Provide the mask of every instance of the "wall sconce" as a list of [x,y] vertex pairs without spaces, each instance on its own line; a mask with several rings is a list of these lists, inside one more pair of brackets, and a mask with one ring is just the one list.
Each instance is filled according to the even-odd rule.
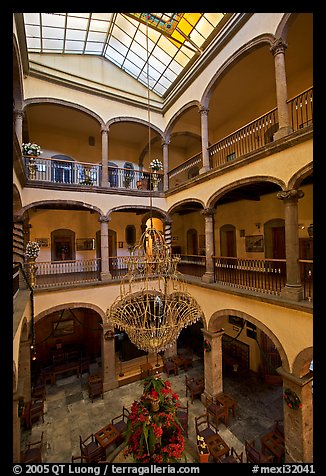
[[307,229],[309,237],[312,238],[313,238],[313,224],[310,224]]
[[298,224],[298,228],[302,230],[306,228],[305,227],[304,224],[300,223],[302,224]]
[[261,227],[261,223],[255,223],[255,225],[257,228],[260,233]]

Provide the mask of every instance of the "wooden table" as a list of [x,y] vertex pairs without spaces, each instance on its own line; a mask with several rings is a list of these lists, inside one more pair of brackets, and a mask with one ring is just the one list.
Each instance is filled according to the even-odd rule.
[[173,356],[175,357],[172,357],[172,359],[176,367],[176,371],[175,375],[178,375],[179,367],[184,366],[184,361],[181,357],[177,356]]
[[150,363],[147,363],[140,365],[141,374],[141,378],[142,378],[146,377],[150,375],[153,368],[152,364]]
[[225,455],[228,456],[230,449],[230,448],[218,433],[216,433],[216,434],[205,437],[205,441],[212,456],[215,461],[218,462],[218,459]]
[[115,441],[119,438],[121,434],[120,433],[112,424],[109,424],[104,427],[94,434],[95,438],[102,447],[105,448]]
[[65,373],[69,371],[76,371],[78,377],[79,377],[80,371],[80,363],[78,362],[68,362],[66,363],[54,366],[51,375],[51,379],[52,385],[56,385],[56,377],[57,375]]
[[205,388],[204,381],[201,379],[191,379],[187,381],[186,386],[186,395],[187,397],[187,392],[189,389],[191,396],[191,403],[193,403],[193,400],[195,396],[198,396],[202,394]]
[[272,454],[276,461],[276,462],[280,463],[284,454],[285,450],[284,439],[281,435],[273,431],[272,431],[261,437],[262,452],[265,453],[266,450]]
[[[216,400],[224,405],[227,405],[228,410],[231,409],[232,411],[233,417],[235,417],[236,411],[236,400],[230,395],[222,392],[216,396]],[[228,423],[228,414],[227,412],[225,424],[227,425]]]

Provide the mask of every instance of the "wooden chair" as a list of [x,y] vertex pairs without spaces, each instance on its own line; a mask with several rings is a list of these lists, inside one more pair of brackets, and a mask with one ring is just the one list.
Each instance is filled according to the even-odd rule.
[[42,400],[32,400],[31,402],[27,402],[25,405],[25,417],[24,417],[26,428],[28,429],[32,428],[33,423],[39,419],[41,417],[44,424],[44,401]]
[[231,447],[231,451],[229,455],[224,457],[225,458],[218,458],[218,463],[242,463],[243,461],[243,453],[242,451],[239,455],[234,448],[235,447]]
[[177,369],[175,364],[172,359],[173,358],[167,358],[163,357],[163,371],[169,375],[171,374],[169,373],[174,373],[174,375],[177,375]]
[[101,377],[100,378],[90,379],[88,381],[88,389],[89,397],[93,403],[94,398],[97,397],[101,396],[102,400],[103,398],[103,381]]
[[274,426],[273,427],[273,431],[277,434],[282,438],[284,439],[284,430],[283,421],[279,420],[275,420]]
[[73,463],[86,463],[88,462],[86,457],[82,455],[78,456],[72,456],[71,461]]
[[32,399],[45,401],[46,399],[46,388],[44,382],[43,384],[39,384],[34,386],[32,390]]
[[228,410],[227,403],[223,404],[215,399],[208,396],[206,396],[205,401],[205,406],[209,417],[213,423],[216,427],[217,429],[221,420],[223,420],[226,425],[228,421]]
[[123,405],[122,413],[116,417],[112,418],[111,423],[121,435],[121,437],[119,437],[118,442],[122,441],[124,439],[123,434],[123,432],[127,429],[129,414],[130,416],[130,411],[124,406]]
[[209,436],[217,433],[217,431],[215,427],[211,424],[207,413],[206,413],[194,418],[195,419],[195,424],[196,434],[205,438]]
[[80,434],[79,436],[80,440],[80,445],[81,457],[84,457],[87,463],[97,462],[101,460],[105,460],[106,456],[105,452],[105,448],[99,445],[95,438],[94,434],[90,434],[88,437],[83,440]]
[[184,406],[181,405],[177,407],[176,413],[175,414],[180,424],[184,431],[187,438],[188,438],[188,424],[189,408],[189,404],[187,399],[187,404]]
[[51,386],[52,382],[52,378],[53,366],[48,366],[41,369],[41,380],[44,385],[48,384],[48,382]]
[[262,463],[271,463],[272,461],[272,456],[267,456],[262,453],[256,446],[256,444],[254,440],[250,442],[246,440],[245,439],[245,444],[246,462],[255,464]]
[[189,390],[191,397],[191,403],[193,403],[193,401],[196,396],[200,396],[203,392],[205,387],[203,379],[188,378],[186,375],[185,379],[186,393],[186,398]]
[[38,463],[42,463],[42,456],[43,436],[43,432],[42,432],[40,440],[38,441],[27,444],[26,448],[21,454],[21,463],[27,463],[31,464]]

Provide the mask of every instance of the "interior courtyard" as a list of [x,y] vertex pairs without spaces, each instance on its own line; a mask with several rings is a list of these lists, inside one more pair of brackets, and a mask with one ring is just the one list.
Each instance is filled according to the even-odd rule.
[[[175,421],[184,447],[183,462],[202,464],[205,459],[199,445],[199,419],[205,420],[206,463],[314,463],[313,383],[313,13],[281,13],[13,13],[13,402],[11,463],[123,463],[128,440],[124,433],[136,401],[142,403],[146,386],[169,380],[174,397],[168,400],[170,412],[177,416],[179,404],[188,410]],[[167,429],[161,423],[156,430],[155,462],[161,462],[159,434]],[[161,410],[171,387],[167,384],[159,395]],[[106,433],[106,443],[101,440],[100,433]]]

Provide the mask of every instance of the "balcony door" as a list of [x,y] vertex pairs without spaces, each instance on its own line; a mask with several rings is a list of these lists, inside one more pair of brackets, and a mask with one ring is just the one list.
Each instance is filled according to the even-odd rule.
[[75,259],[75,234],[72,230],[66,229],[56,229],[51,234],[51,261],[64,261],[71,260]]

